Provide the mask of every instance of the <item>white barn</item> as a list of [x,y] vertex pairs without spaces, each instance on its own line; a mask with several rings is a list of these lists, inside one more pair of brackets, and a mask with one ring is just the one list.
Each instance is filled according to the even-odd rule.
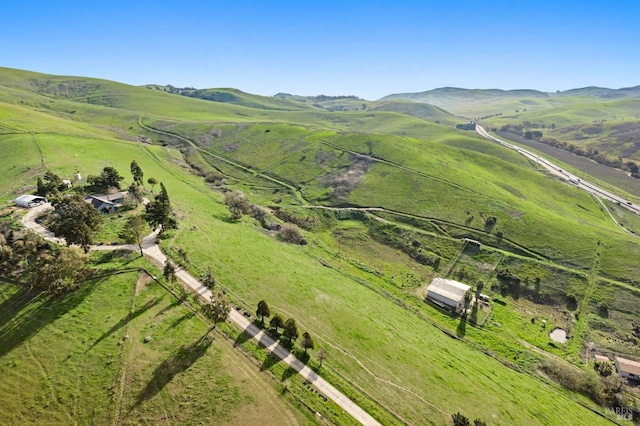
[[22,195],[14,200],[15,204],[21,207],[28,208],[34,207],[38,205],[43,204],[48,202],[46,198],[41,196],[25,194],[26,195]]
[[431,283],[427,288],[426,299],[436,304],[453,310],[460,313],[464,308],[466,296],[471,287],[462,283],[453,280],[437,277]]

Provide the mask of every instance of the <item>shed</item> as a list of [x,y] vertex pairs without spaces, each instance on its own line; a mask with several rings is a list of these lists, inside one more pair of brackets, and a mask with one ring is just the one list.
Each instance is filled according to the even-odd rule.
[[43,204],[48,202],[46,198],[41,196],[25,194],[26,195],[22,195],[14,200],[15,204],[21,207],[28,208],[34,207],[38,205]]
[[618,374],[622,377],[635,380],[640,381],[640,363],[636,361],[631,360],[620,357],[614,357],[614,363],[616,367]]
[[599,355],[594,355],[594,358],[595,362],[605,363],[609,363],[610,361],[610,360],[607,356]]
[[471,287],[465,284],[453,280],[437,277],[431,283],[427,288],[426,299],[435,303],[453,310],[459,312],[464,308],[465,298]]

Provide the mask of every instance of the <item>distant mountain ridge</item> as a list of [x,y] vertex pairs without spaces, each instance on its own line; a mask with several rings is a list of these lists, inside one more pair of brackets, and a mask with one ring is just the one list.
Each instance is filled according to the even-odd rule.
[[640,86],[617,89],[613,89],[592,86],[555,92],[546,92],[528,89],[509,90],[493,89],[468,89],[453,87],[444,87],[422,92],[404,93],[397,93],[383,97],[379,101],[401,100],[434,105],[456,115],[471,118],[484,118],[521,111],[529,111],[553,108],[584,103],[597,103],[640,99]]
[[446,87],[420,92],[397,93],[388,95],[380,99],[380,101],[400,99],[404,99],[428,103],[433,103],[428,100],[437,99],[441,97],[464,97],[467,99],[480,97],[493,98],[516,97],[514,98],[527,97],[538,97],[542,98],[555,97],[578,96],[585,96],[606,99],[620,99],[640,97],[640,85],[636,86],[617,89],[612,89],[594,86],[565,90],[567,91],[546,92],[530,89],[517,89],[513,90],[491,89],[469,89],[453,87]]

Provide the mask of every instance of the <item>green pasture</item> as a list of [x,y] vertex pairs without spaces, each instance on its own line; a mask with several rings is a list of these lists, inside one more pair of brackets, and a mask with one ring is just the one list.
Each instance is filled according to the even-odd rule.
[[[1,322],[0,391],[3,402],[0,407],[0,422],[4,424],[126,424],[191,423],[197,421],[220,424],[245,424],[259,421],[268,424],[297,424],[312,419],[293,407],[292,401],[282,398],[246,358],[237,355],[229,342],[180,304],[164,289],[148,279],[140,282],[138,270],[89,280],[79,291],[62,299],[52,300],[40,295],[30,299],[24,291],[9,284],[0,285]],[[140,260],[129,261],[127,267],[141,266]],[[146,336],[152,338],[149,343],[143,342]]]

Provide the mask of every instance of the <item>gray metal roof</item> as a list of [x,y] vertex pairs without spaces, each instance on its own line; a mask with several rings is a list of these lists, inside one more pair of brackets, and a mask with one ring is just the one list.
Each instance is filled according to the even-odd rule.
[[453,280],[437,277],[430,284],[427,289],[427,295],[432,292],[440,295],[454,301],[459,301],[463,299],[466,293],[471,287],[462,283]]
[[34,195],[26,194],[18,197],[14,200],[15,203],[20,206],[27,207],[30,202],[38,201],[47,202],[47,200],[45,197]]

